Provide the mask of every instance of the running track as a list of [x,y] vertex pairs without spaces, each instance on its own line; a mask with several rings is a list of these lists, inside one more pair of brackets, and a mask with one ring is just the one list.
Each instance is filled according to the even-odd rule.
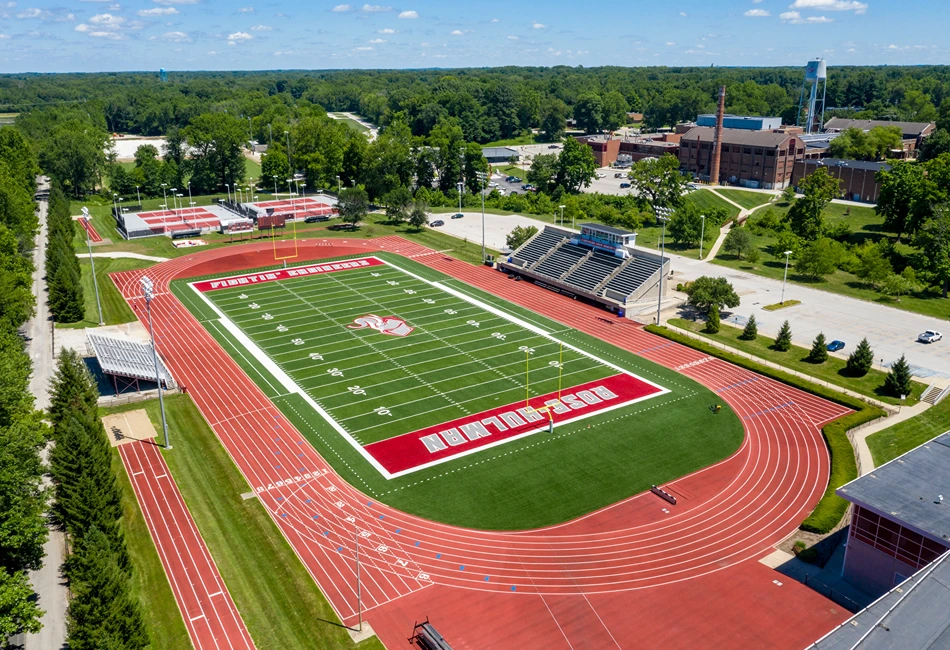
[[[343,482],[166,288],[172,279],[263,266],[273,262],[272,245],[250,244],[177,258],[147,270],[157,289],[152,311],[160,351],[179,382],[183,383],[251,486],[289,481],[260,495],[263,504],[346,624],[356,623],[353,530],[360,531],[364,612],[384,642],[392,648],[405,643],[413,621],[429,616],[455,647],[731,647],[796,648],[805,646],[848,616],[839,607],[797,583],[779,584],[781,576],[755,561],[793,531],[818,500],[827,482],[829,458],[819,430],[821,424],[846,413],[847,409],[650,334],[631,322],[607,318],[602,311],[566,299],[484,267],[473,267],[394,236],[367,241],[302,240],[300,260],[365,253],[378,249],[399,253],[685,374],[717,392],[743,419],[747,438],[730,459],[663,486],[678,496],[679,504],[667,514],[658,498],[646,492],[567,524],[541,530],[503,533],[463,529],[434,523],[387,507]],[[139,270],[112,276],[128,301],[137,306]]]
[[99,243],[103,241],[103,239],[96,230],[91,221],[79,216],[77,220],[82,228],[85,230],[91,243]]

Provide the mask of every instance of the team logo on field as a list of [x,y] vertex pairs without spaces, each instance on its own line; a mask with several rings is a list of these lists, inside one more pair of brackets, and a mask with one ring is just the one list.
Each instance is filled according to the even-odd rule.
[[365,316],[356,318],[353,323],[347,326],[350,329],[359,329],[370,328],[378,331],[381,333],[396,336],[406,336],[412,332],[414,328],[406,324],[403,320],[391,316],[387,317],[382,317],[371,314]]

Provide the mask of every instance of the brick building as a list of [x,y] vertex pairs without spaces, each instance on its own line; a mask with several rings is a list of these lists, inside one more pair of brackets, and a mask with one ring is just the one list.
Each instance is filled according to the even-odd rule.
[[794,165],[791,184],[797,187],[803,179],[821,167],[827,168],[830,174],[839,180],[841,191],[845,198],[851,200],[872,203],[876,203],[880,190],[880,185],[877,181],[876,175],[879,170],[888,170],[892,167],[886,163],[826,158],[824,159],[808,159],[796,161]]
[[[806,145],[799,135],[791,130],[763,131],[723,128],[720,172],[718,182],[765,189],[784,189],[791,181],[795,161],[817,154],[806,152]],[[715,129],[710,127],[694,127],[683,135],[680,143],[679,156],[681,170],[695,175],[699,180],[708,181],[711,167]]]
[[945,433],[837,489],[837,494],[854,504],[847,542],[843,571],[844,578],[873,596],[885,593],[950,549],[950,433]]
[[617,138],[606,135],[579,136],[577,140],[588,145],[591,149],[599,167],[606,167],[615,163],[620,155],[629,156],[628,160],[634,162],[649,157],[660,157],[666,154],[678,156],[680,135],[672,133],[663,133]]

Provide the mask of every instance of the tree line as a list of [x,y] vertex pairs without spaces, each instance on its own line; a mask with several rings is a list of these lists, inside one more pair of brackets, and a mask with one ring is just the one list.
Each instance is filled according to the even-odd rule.
[[47,222],[46,280],[49,293],[49,310],[55,322],[70,323],[80,321],[84,316],[84,294],[81,279],[81,269],[73,244],[77,226],[72,218],[69,200],[61,189],[59,181],[54,178],[51,185]]

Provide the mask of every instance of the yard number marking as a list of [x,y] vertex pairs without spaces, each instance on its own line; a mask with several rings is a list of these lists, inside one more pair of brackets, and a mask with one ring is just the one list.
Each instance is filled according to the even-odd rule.
[[399,282],[392,280],[388,281],[386,283],[392,286],[396,286],[400,283]]
[[334,377],[342,377],[344,376],[342,371],[335,367],[334,368],[328,369],[327,368],[327,373]]
[[454,315],[458,313],[456,310],[450,309],[445,309],[443,313],[450,315]]
[[490,335],[493,337],[500,340],[506,340],[506,335],[503,334],[499,332],[494,332]]
[[277,326],[276,330],[279,332],[287,332],[289,328],[281,324]]
[[243,293],[239,295],[239,299],[246,299],[249,297],[245,294]]
[[291,341],[294,345],[302,345],[305,343],[303,339],[299,338],[296,338]]
[[366,395],[366,390],[357,385],[356,386],[352,386],[347,389],[349,391],[354,395]]
[[435,300],[428,298],[424,298],[423,301],[424,303],[429,304],[435,304]]
[[322,355],[322,354],[315,352],[309,354],[309,358],[312,360],[318,361],[322,361],[324,359]]
[[379,407],[373,410],[373,412],[379,414],[377,415],[386,416],[390,416],[391,418],[391,411],[387,408],[383,407]]
[[261,308],[259,307],[261,306],[256,303],[252,303],[248,306],[252,309],[256,309]]
[[477,328],[479,328],[481,324],[477,321],[473,320],[469,320],[465,323]]
[[272,320],[273,318],[273,316],[268,313],[264,313],[262,317],[264,320]]
[[548,365],[552,367],[558,368],[562,368],[563,364],[557,361],[550,361]]
[[518,349],[527,353],[530,354],[534,353],[534,349],[527,346],[520,346]]
[[416,291],[411,289],[404,289],[404,293],[412,295],[416,294]]
[[370,274],[372,275],[370,276],[375,277],[380,277],[380,274],[375,272],[374,272]]

